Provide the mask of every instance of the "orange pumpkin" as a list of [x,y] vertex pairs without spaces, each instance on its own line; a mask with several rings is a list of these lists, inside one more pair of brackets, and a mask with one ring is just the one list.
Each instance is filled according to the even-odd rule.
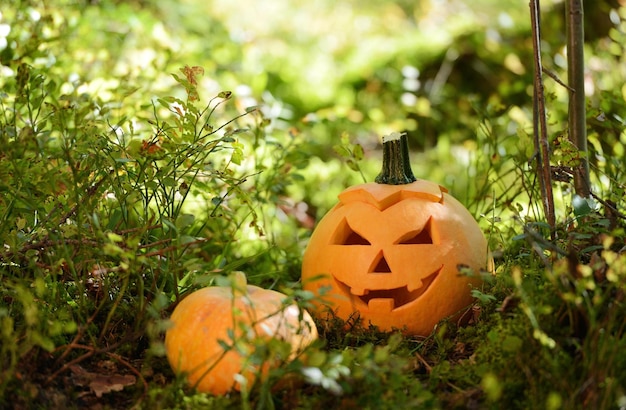
[[246,385],[251,386],[259,375],[266,375],[271,367],[279,364],[280,360],[267,360],[260,366],[248,360],[254,351],[255,342],[277,338],[290,342],[292,348],[290,357],[281,360],[292,360],[305,349],[318,335],[314,322],[308,312],[300,310],[296,305],[284,306],[283,302],[287,296],[281,293],[246,284],[243,274],[237,277],[235,287],[209,287],[198,290],[183,299],[175,309],[171,317],[172,327],[166,331],[165,344],[168,360],[176,374],[185,374],[189,384],[199,391],[218,395],[227,393],[233,389],[240,390],[242,377],[246,379]]
[[476,272],[480,270],[493,270],[485,237],[471,214],[442,187],[435,183],[415,179],[410,167],[406,136],[395,133],[383,139],[383,170],[375,182],[354,186],[339,194],[339,203],[328,212],[315,228],[304,255],[302,269],[303,287],[319,296],[314,314],[322,315],[331,308],[339,318],[346,320],[356,313],[363,319],[366,326],[371,323],[383,330],[404,329],[407,334],[425,336],[431,333],[437,323],[442,319],[459,313],[472,302],[471,289],[481,283],[477,277],[459,274],[459,266],[468,267]]

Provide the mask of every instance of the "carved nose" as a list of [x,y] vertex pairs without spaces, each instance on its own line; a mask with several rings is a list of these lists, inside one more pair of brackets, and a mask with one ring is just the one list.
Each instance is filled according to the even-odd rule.
[[391,270],[384,256],[384,254],[382,250],[381,250],[375,259],[374,262],[371,267],[369,273],[382,274],[387,274],[391,273]]

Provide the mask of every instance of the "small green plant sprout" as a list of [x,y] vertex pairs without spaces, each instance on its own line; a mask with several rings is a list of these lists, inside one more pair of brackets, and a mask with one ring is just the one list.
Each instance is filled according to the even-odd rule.
[[341,144],[334,145],[333,149],[345,162],[350,169],[359,173],[362,178],[364,183],[368,181],[361,169],[359,163],[364,159],[364,151],[362,145],[355,143],[354,144],[350,142],[350,137],[348,133],[344,132],[341,136]]

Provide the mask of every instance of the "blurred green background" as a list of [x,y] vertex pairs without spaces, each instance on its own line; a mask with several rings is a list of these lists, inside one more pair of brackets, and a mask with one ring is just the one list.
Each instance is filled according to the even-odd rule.
[[[170,75],[184,65],[204,67],[205,75],[200,86],[205,98],[220,90],[232,90],[240,107],[262,105],[277,139],[292,126],[302,132],[302,149],[311,155],[311,179],[323,162],[329,170],[338,169],[330,147],[339,143],[342,132],[364,147],[367,158],[378,159],[380,136],[393,131],[409,132],[417,177],[432,179],[450,188],[464,203],[473,202],[481,192],[483,162],[510,155],[532,158],[532,140],[528,137],[531,122],[532,48],[527,2],[486,0],[468,2],[456,0],[392,1],[181,1],[20,2],[20,8],[3,11],[2,23],[11,27],[18,20],[30,20],[30,25],[45,24],[37,15],[51,20],[42,39],[29,39],[28,27],[15,27],[6,37],[2,58],[5,64],[28,47],[28,41],[44,41],[20,59],[64,75],[68,86],[91,94],[112,107],[124,107],[124,112],[170,90],[176,85]],[[617,0],[602,0],[586,5],[590,107],[612,115],[616,109],[612,99],[624,100],[623,21]],[[543,1],[543,64],[548,70],[565,80],[563,4],[558,1]],[[553,135],[563,131],[566,91],[548,79]],[[354,174],[335,173],[332,187],[336,190],[359,179]],[[610,150],[620,138],[618,134],[596,143]],[[331,199],[306,198],[327,209]],[[371,179],[378,165],[366,163],[367,177]],[[120,95],[120,88],[133,90],[132,96]],[[473,210],[485,213],[486,203]],[[601,127],[619,127],[605,122]]]

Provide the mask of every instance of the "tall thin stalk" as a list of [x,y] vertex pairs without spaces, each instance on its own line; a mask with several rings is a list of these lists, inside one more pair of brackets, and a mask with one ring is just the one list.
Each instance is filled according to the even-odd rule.
[[555,212],[551,178],[551,173],[546,115],[545,100],[542,71],[540,21],[540,7],[539,0],[531,0],[530,3],[532,32],[533,40],[534,74],[533,110],[533,127],[538,173],[540,182],[543,206],[547,221],[551,229],[552,234],[554,234],[555,224]]
[[590,188],[589,165],[587,157],[586,115],[584,73],[584,41],[583,4],[582,0],[566,0],[567,51],[568,71],[569,99],[568,121],[569,125],[569,139],[578,149],[581,154],[580,164],[574,170],[574,181],[575,191],[580,197],[590,197]]

